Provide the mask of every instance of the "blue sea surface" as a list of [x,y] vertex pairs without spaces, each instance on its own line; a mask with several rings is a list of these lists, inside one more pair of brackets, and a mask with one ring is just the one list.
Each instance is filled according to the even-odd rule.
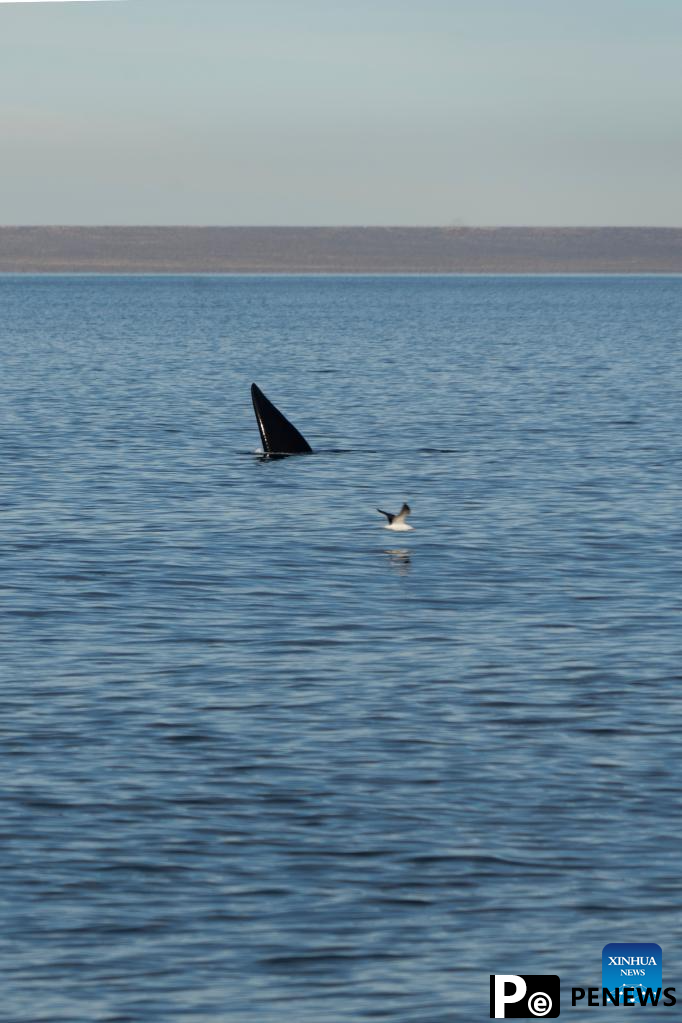
[[[564,1012],[581,1022],[598,1010],[570,1006],[570,986],[601,986],[601,948],[609,942],[652,941],[663,946],[663,984],[682,990],[682,277],[207,277],[7,276],[0,278],[0,545],[1,549],[0,960],[3,1023],[476,1023],[488,1019],[490,973],[559,974]],[[316,454],[264,461],[248,391],[255,380],[314,446]],[[388,533],[376,508],[396,509],[411,504],[413,533]]]

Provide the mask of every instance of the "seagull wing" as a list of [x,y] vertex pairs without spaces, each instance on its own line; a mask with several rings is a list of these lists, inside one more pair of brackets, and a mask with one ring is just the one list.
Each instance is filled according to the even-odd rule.
[[403,523],[407,517],[412,511],[407,503],[403,503],[399,513],[393,517],[397,523]]
[[388,520],[389,525],[392,524],[396,516],[391,513],[389,513],[380,509],[377,509],[381,514],[386,516]]

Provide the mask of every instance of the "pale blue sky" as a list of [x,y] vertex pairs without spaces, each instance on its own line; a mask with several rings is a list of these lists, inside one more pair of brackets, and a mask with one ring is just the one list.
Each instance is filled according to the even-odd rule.
[[682,226],[682,0],[316,0],[125,0],[109,3],[0,4],[0,223],[123,224],[494,224],[564,225],[617,224]]

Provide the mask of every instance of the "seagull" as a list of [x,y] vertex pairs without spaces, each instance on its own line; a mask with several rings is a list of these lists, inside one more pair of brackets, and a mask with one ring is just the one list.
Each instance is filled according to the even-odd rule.
[[407,524],[405,520],[411,511],[409,504],[403,503],[400,512],[395,515],[379,509],[377,509],[381,514],[386,516],[388,520],[387,525],[383,528],[396,531],[405,531],[414,530],[412,526]]

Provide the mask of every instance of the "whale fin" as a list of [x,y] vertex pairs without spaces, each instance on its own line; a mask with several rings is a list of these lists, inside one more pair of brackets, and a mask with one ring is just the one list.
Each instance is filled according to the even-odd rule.
[[312,453],[312,449],[300,432],[293,425],[268,399],[254,382],[251,387],[251,396],[264,450],[268,454],[285,454]]

